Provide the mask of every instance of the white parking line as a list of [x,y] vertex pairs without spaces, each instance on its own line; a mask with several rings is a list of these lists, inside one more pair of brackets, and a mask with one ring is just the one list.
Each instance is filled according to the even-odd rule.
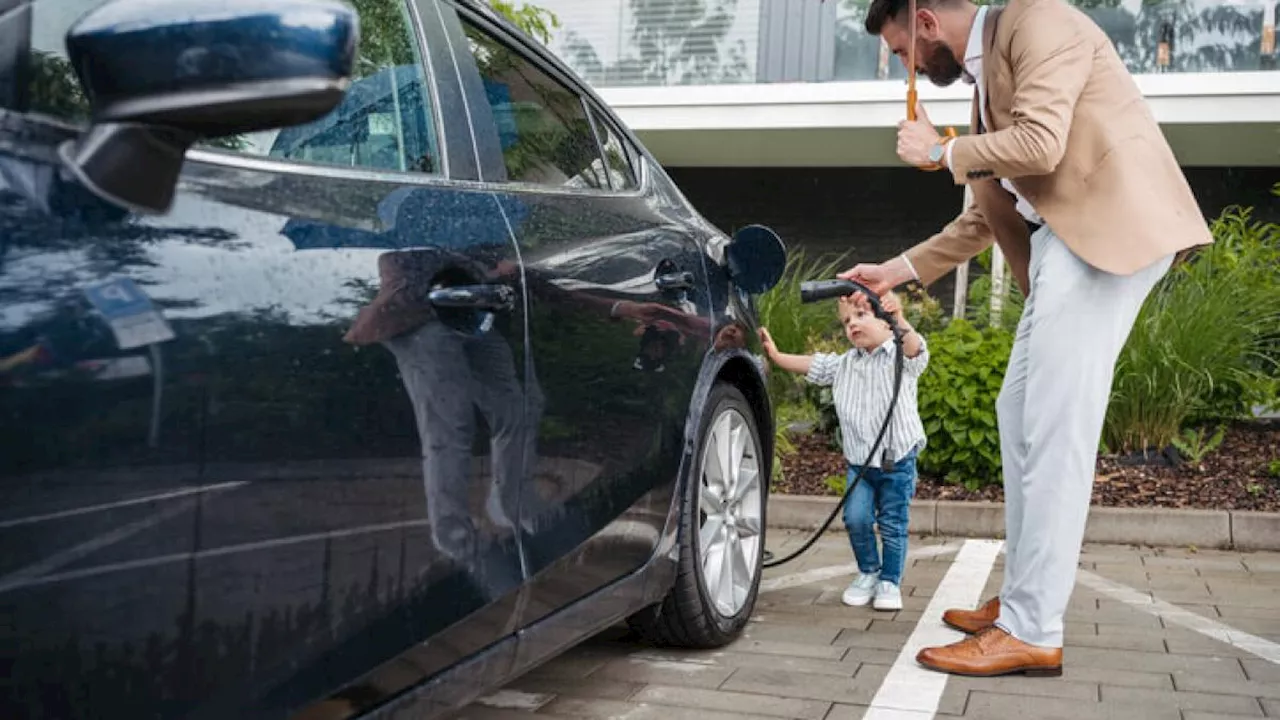
[[121,508],[164,500],[181,498],[191,495],[228,489],[247,484],[247,481],[235,481],[203,486],[189,486],[173,491],[97,505],[85,506],[46,514],[16,518],[0,521],[0,529],[5,529],[30,524]]
[[[832,578],[855,574],[859,568],[855,563],[822,567],[762,580],[758,590],[763,593],[811,584]],[[908,552],[908,559],[915,559],[940,556],[956,552],[960,546],[953,544],[942,544],[921,547]]]
[[923,647],[949,644],[963,638],[962,634],[946,627],[941,620],[944,610],[955,607],[970,608],[977,606],[995,561],[1003,546],[1003,540],[966,540],[923,613],[868,708],[863,720],[929,720],[935,716],[948,679],[948,675],[920,667],[915,656]]
[[1168,621],[1195,631],[1211,638],[1244,650],[1272,663],[1280,665],[1280,644],[1255,636],[1146,594],[1088,571],[1080,570],[1077,576],[1077,583],[1088,587],[1108,597]]

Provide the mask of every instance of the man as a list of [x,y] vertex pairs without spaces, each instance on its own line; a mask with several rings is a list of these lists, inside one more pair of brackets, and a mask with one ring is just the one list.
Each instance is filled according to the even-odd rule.
[[[977,610],[948,609],[943,621],[972,635],[956,644],[921,650],[917,662],[935,670],[966,675],[1061,674],[1063,618],[1074,582],[1091,496],[1097,447],[1117,358],[1143,302],[1180,250],[1212,242],[1207,224],[1151,112],[1108,38],[1088,17],[1062,0],[1012,0],[1006,8],[980,8],[966,0],[917,0],[917,70],[942,87],[961,79],[976,86],[969,136],[941,138],[919,107],[916,121],[899,124],[897,151],[902,160],[917,167],[936,165],[972,190],[972,203],[939,233],[884,264],[861,264],[843,274],[881,293],[913,279],[927,285],[997,242],[1027,298],[997,405],[1006,503],[1006,566],[1001,593]],[[910,42],[907,0],[872,0],[865,25],[906,62]]]

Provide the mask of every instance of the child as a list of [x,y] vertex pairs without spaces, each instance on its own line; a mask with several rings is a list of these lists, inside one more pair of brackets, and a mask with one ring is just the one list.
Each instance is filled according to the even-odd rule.
[[[844,520],[860,572],[842,596],[845,605],[862,606],[873,600],[876,610],[901,610],[900,582],[905,563],[909,510],[916,483],[916,456],[926,443],[917,403],[917,380],[928,364],[928,352],[923,339],[905,320],[899,300],[890,292],[882,301],[882,307],[893,315],[904,332],[902,385],[892,420],[879,449],[844,507]],[[895,366],[893,334],[887,323],[875,317],[866,298],[861,293],[839,300],[839,314],[847,338],[854,348],[842,354],[791,355],[779,352],[766,328],[760,328],[761,343],[770,360],[784,370],[805,375],[809,383],[832,387],[844,452],[849,467],[846,481],[852,483],[862,463],[866,461],[892,400]],[[883,549],[883,562],[872,525],[878,525]]]

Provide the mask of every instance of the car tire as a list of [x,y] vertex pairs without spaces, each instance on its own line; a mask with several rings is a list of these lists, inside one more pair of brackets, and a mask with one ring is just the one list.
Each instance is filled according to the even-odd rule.
[[[701,649],[721,647],[737,638],[753,612],[763,568],[768,482],[771,465],[763,455],[764,446],[751,406],[740,390],[723,381],[712,388],[699,421],[696,446],[689,475],[681,485],[682,503],[680,514],[678,575],[666,598],[629,618],[632,629],[649,641],[659,645]],[[724,560],[732,561],[726,570]]]

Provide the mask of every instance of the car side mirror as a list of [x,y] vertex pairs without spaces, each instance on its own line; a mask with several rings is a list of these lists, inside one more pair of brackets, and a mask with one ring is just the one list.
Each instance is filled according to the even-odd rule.
[[58,151],[65,166],[93,192],[136,213],[163,213],[170,208],[187,149],[199,140],[305,123],[321,117],[339,104],[350,81],[359,37],[358,16],[350,6],[331,0],[236,0],[204,4],[181,0],[112,0],[83,16],[69,31],[65,40],[69,59],[91,105],[91,124],[78,139],[66,142]]
[[736,231],[726,253],[729,276],[735,284],[750,294],[760,294],[768,291],[778,283],[786,269],[787,257],[785,246],[779,236],[770,229],[760,225],[750,225]]

